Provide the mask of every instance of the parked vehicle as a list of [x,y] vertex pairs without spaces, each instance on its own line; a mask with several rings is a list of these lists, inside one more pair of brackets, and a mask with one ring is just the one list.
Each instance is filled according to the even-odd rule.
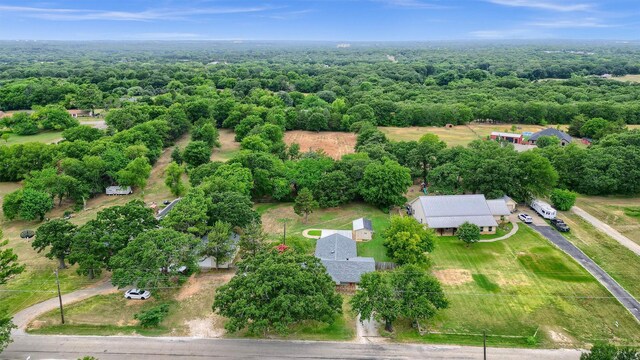
[[557,214],[556,210],[550,205],[547,203],[543,201],[535,199],[530,203],[530,207],[537,213],[545,219],[555,219]]
[[518,218],[523,222],[527,224],[529,224],[533,222],[533,218],[527,214],[523,213],[522,213],[518,215]]
[[127,291],[126,291],[124,295],[125,299],[135,299],[144,300],[149,299],[151,295],[149,291],[144,290],[140,289],[131,289]]
[[554,219],[550,220],[551,225],[559,231],[562,232],[566,232],[570,231],[570,228],[563,220],[559,219]]

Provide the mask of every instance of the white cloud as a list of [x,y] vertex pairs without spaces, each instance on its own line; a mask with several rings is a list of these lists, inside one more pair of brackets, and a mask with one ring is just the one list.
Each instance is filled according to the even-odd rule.
[[142,21],[165,20],[173,19],[176,20],[185,20],[190,17],[208,15],[260,12],[273,9],[267,6],[245,7],[225,7],[194,9],[161,9],[138,11],[112,11],[80,9],[44,8],[40,7],[6,6],[0,5],[0,14],[5,13],[11,13],[21,16],[50,20],[69,21],[99,20],[118,21]]
[[404,8],[423,9],[444,9],[448,8],[448,6],[432,3],[434,2],[427,2],[419,0],[373,0],[376,2],[383,3],[389,6],[394,7]]
[[525,7],[552,11],[565,12],[588,11],[593,9],[592,4],[582,3],[569,3],[566,1],[550,1],[528,0],[485,0],[491,3],[501,5],[513,7]]
[[604,28],[613,27],[613,25],[602,23],[599,19],[593,18],[586,18],[582,19],[571,19],[549,20],[538,21],[529,23],[529,25],[538,27],[549,28]]

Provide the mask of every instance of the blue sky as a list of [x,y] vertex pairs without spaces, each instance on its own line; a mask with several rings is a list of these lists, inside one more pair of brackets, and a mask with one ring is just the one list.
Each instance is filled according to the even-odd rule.
[[640,0],[377,0],[139,0],[59,0],[41,1],[19,0],[0,0],[0,39],[103,40],[257,40],[418,41],[460,39],[597,39],[637,40],[640,36]]

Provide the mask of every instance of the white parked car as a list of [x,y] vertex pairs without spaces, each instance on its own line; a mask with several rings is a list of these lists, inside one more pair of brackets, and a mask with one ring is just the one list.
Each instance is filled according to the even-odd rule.
[[149,291],[144,290],[140,289],[131,289],[127,291],[126,291],[124,295],[125,299],[135,299],[144,300],[149,299],[151,295]]
[[523,222],[527,224],[529,224],[533,222],[533,221],[532,217],[527,214],[523,213],[522,213],[518,215],[518,218]]

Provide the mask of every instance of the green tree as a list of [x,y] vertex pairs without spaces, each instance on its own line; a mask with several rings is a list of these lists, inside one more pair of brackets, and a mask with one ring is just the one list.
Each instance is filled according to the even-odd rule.
[[556,146],[560,146],[560,142],[561,143],[559,138],[555,136],[540,136],[536,142],[537,147],[539,148],[543,148]]
[[152,167],[149,163],[149,160],[145,157],[139,157],[128,163],[125,168],[117,172],[116,176],[120,186],[129,186],[136,187],[143,190],[146,186],[148,178],[151,172]]
[[179,165],[175,162],[171,162],[167,167],[165,171],[166,177],[165,181],[165,185],[169,188],[172,194],[179,197],[183,195],[185,191],[185,186],[182,180],[182,174],[184,173],[184,169]]
[[149,328],[156,327],[165,319],[169,312],[169,304],[161,304],[156,306],[155,306],[148,309],[135,314],[134,318],[139,321],[140,325],[145,328]]
[[91,115],[93,116],[94,110],[98,107],[102,105],[103,97],[103,92],[99,89],[97,85],[93,84],[83,84],[80,88],[75,102],[77,107],[84,110],[89,110]]
[[182,154],[184,160],[189,166],[196,167],[200,165],[204,164],[210,161],[210,159],[212,148],[206,143],[202,141],[191,141],[186,147]]
[[210,123],[206,123],[201,126],[197,127],[196,126],[193,130],[191,139],[194,141],[202,141],[206,143],[210,148],[216,147],[220,147],[219,136],[218,130]]
[[377,162],[370,163],[365,169],[362,180],[359,185],[359,191],[365,201],[386,210],[395,205],[402,205],[406,200],[404,195],[412,184],[410,170],[393,161],[389,160],[383,163]]
[[561,189],[554,189],[551,193],[550,198],[555,208],[562,211],[569,211],[574,205],[577,198],[577,194],[569,190]]
[[9,220],[19,218],[30,221],[35,219],[44,220],[45,214],[53,208],[53,200],[47,193],[32,189],[20,189],[5,196],[3,203],[3,213]]
[[182,166],[183,160],[182,152],[179,146],[175,146],[171,154],[171,157],[172,161]]
[[191,190],[188,194],[177,203],[174,207],[162,220],[162,226],[184,233],[188,233],[200,237],[204,236],[209,231],[208,222],[209,217],[207,213],[210,206],[210,202],[201,189],[196,188]]
[[590,352],[582,353],[579,360],[635,360],[640,357],[640,353],[637,349],[631,348],[619,348],[613,345],[604,343],[597,343],[588,351]]
[[122,250],[115,255],[110,261],[112,270],[112,283],[120,288],[131,285],[142,288],[167,286],[186,276],[180,271],[183,266],[189,269],[195,269],[197,265],[197,256],[196,249],[200,244],[200,240],[188,234],[183,234],[171,229],[164,228],[151,230],[140,234],[134,239]]
[[326,272],[319,259],[313,256],[299,254],[291,251],[277,252],[260,252],[255,256],[239,263],[237,274],[230,282],[217,290],[213,306],[213,310],[230,320],[224,325],[228,331],[235,332],[246,328],[252,334],[274,330],[281,333],[287,332],[290,325],[303,321],[311,320],[332,323],[336,316],[342,312],[342,297],[335,292],[335,283]]
[[216,264],[216,270],[220,264],[222,264],[231,261],[235,253],[235,247],[233,233],[230,225],[221,221],[216,221],[207,235],[207,239],[201,252],[200,255],[204,257],[210,257],[214,259]]
[[1,136],[2,140],[6,141],[5,142],[5,144],[7,144],[9,139],[10,139],[11,135],[10,133],[3,133]]
[[326,173],[321,176],[320,180],[315,187],[314,196],[318,201],[319,206],[324,208],[329,207],[335,207],[347,203],[353,199],[357,188],[353,183],[346,175],[343,171],[338,170],[332,172]]
[[99,275],[103,269],[110,269],[109,264],[111,258],[122,250],[132,240],[140,233],[146,232],[158,228],[158,223],[151,209],[142,200],[133,200],[123,206],[112,206],[98,212],[95,219],[89,221],[76,232],[68,259],[71,264],[79,264],[77,272],[82,275],[88,275],[91,279]]
[[85,125],[81,125],[79,126],[72,127],[63,131],[62,136],[65,140],[73,142],[76,141],[85,141],[90,142],[95,141],[99,139],[104,136],[104,132],[102,130]]
[[527,200],[533,197],[539,197],[548,195],[552,189],[556,186],[559,178],[558,173],[549,160],[538,153],[533,151],[527,151],[519,154],[516,161],[517,177],[511,183],[519,185],[512,194],[518,198],[523,200]]
[[312,192],[308,188],[304,188],[299,191],[298,195],[295,200],[293,208],[295,213],[300,216],[304,216],[304,221],[307,222],[309,213],[311,213],[319,206],[317,201],[314,200]]
[[389,227],[383,232],[384,242],[388,255],[395,261],[400,264],[429,264],[429,259],[426,254],[433,251],[435,235],[432,230],[428,230],[413,217],[392,216]]
[[78,120],[74,119],[62,106],[56,105],[48,105],[44,107],[36,109],[35,113],[32,116],[40,125],[43,129],[52,130],[64,130],[79,125]]
[[248,224],[255,221],[260,221],[260,215],[254,209],[250,197],[234,191],[226,191],[212,194],[208,212],[209,218],[209,224],[212,225],[217,221],[222,221],[230,224],[234,228],[243,228]]
[[456,236],[461,240],[467,244],[467,246],[476,242],[480,241],[480,229],[477,225],[465,222],[459,226],[456,231]]
[[425,134],[419,140],[415,149],[411,150],[407,156],[410,162],[414,164],[419,169],[422,179],[427,179],[428,173],[432,167],[433,167],[437,164],[439,153],[447,146],[445,142],[441,141],[437,135],[433,134]]
[[361,322],[372,318],[385,323],[385,330],[393,332],[393,323],[398,319],[405,318],[414,322],[425,321],[433,317],[439,309],[447,308],[448,304],[439,282],[433,276],[429,275],[417,265],[407,265],[396,269],[392,272],[371,272],[363,275],[358,289],[351,301],[352,309],[360,314]]
[[265,248],[268,241],[268,236],[263,230],[261,223],[257,221],[253,221],[245,226],[242,230],[240,235],[240,239],[238,245],[240,248],[240,252],[243,258],[247,257],[248,254],[255,256],[257,253]]
[[37,229],[35,239],[32,243],[32,247],[39,253],[49,247],[49,251],[45,256],[50,259],[56,258],[59,262],[59,269],[66,269],[65,258],[69,255],[77,227],[75,225],[64,219],[54,219],[42,225]]

